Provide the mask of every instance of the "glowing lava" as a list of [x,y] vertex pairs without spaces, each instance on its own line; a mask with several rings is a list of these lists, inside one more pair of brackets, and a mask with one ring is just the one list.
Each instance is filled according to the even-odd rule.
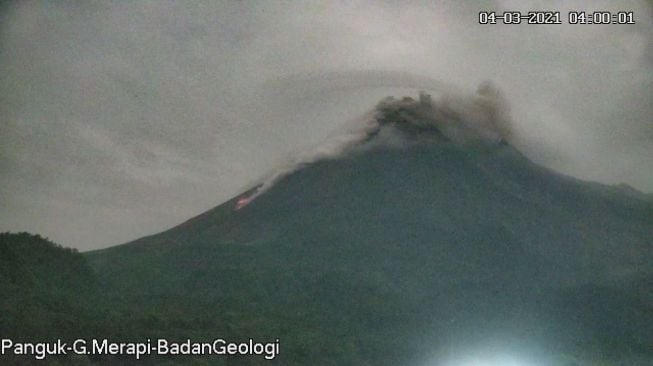
[[235,210],[238,210],[244,207],[249,204],[252,200],[253,197],[249,196],[251,197],[241,197],[237,202],[235,206]]

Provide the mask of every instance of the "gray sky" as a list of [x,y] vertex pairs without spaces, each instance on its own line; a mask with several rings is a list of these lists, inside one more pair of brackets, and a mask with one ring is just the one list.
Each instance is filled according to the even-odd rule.
[[[637,25],[478,25],[479,10],[542,10],[542,1],[401,2],[397,1],[288,2],[262,1],[100,1],[21,1],[1,8],[0,20],[0,231],[30,231],[82,250],[118,244],[171,227],[226,200],[295,153],[322,140],[348,120],[369,110],[379,98],[397,89],[379,88],[378,77],[400,80],[405,72],[472,91],[483,80],[493,80],[504,92],[510,103],[517,132],[515,144],[534,160],[567,174],[611,184],[625,182],[645,192],[653,192],[653,14],[649,1],[546,2],[548,10],[560,10],[565,24],[568,10],[634,10]],[[343,78],[354,84],[341,88]]]

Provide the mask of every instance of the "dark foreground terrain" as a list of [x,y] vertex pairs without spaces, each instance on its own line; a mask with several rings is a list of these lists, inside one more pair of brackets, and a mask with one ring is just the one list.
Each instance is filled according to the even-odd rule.
[[[354,151],[336,159],[318,161],[291,173],[243,208],[235,210],[238,197],[165,232],[107,249],[81,254],[61,248],[39,237],[26,234],[3,234],[0,238],[0,334],[5,338],[29,340],[91,338],[107,338],[122,342],[161,338],[210,341],[214,338],[280,340],[281,353],[273,362],[260,357],[145,357],[138,364],[247,365],[447,365],[445,360],[484,349],[525,354],[537,365],[651,365],[653,357],[653,203],[644,195],[630,189],[579,181],[535,165],[508,144],[480,147],[460,146],[437,136],[433,141],[413,141],[400,147],[379,145]],[[74,356],[49,359],[56,364],[134,364],[133,357]],[[30,358],[2,358],[3,363],[29,364]]]

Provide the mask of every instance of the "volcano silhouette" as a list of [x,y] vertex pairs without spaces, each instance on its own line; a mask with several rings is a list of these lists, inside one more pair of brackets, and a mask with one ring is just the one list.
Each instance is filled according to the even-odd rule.
[[[420,118],[418,101],[402,100],[397,108],[378,109],[376,124],[355,147],[338,156],[305,164],[282,177],[260,195],[255,188],[170,230],[115,247],[86,254],[101,280],[105,293],[138,309],[154,308],[181,315],[186,336],[258,337],[281,340],[281,354],[272,364],[297,365],[440,365],[461,355],[479,352],[524,354],[536,365],[649,364],[653,358],[653,202],[635,190],[578,180],[536,165],[504,140],[483,143],[458,141],[433,124],[415,124]],[[232,364],[270,364],[260,359],[236,358]],[[142,334],[153,334],[165,328],[156,322]]]

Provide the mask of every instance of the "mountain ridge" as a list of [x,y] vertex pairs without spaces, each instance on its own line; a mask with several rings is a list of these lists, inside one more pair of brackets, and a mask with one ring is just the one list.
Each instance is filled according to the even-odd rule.
[[[419,364],[424,358],[439,359],[455,348],[485,347],[499,340],[502,347],[526,347],[546,365],[647,364],[653,357],[646,342],[653,336],[653,316],[649,305],[653,299],[653,204],[624,189],[576,179],[537,165],[513,147],[491,118],[452,127],[467,115],[423,95],[418,99],[384,100],[371,121],[320,155],[314,155],[278,172],[263,183],[171,229],[120,246],[85,253],[105,294],[140,309],[158,308],[166,314],[184,314],[200,322],[215,316],[206,330],[220,329],[227,334],[252,334],[281,339],[287,350],[276,363],[299,365]],[[204,334],[191,327],[178,329],[178,334]],[[482,102],[480,111],[494,104]]]
[[[512,318],[515,308],[529,316],[514,319],[523,333],[530,325],[529,315],[548,320],[563,328],[556,312],[572,320],[577,308],[568,304],[570,298],[606,293],[623,300],[599,306],[600,311],[631,312],[645,322],[648,317],[639,303],[650,295],[646,285],[651,278],[651,204],[614,192],[610,187],[584,182],[537,166],[507,144],[475,151],[448,141],[418,142],[400,146],[377,146],[333,159],[315,161],[285,176],[245,207],[236,210],[237,197],[166,232],[124,246],[86,254],[109,293],[135,293],[148,284],[143,296],[160,305],[160,300],[173,296],[211,304],[235,304],[254,313],[263,307],[278,315],[288,308],[308,308],[308,313],[291,319],[302,322],[334,322],[336,332],[351,322],[364,329],[371,325],[338,313],[344,309],[353,314],[365,314],[369,303],[358,291],[368,291],[385,317],[398,310],[399,318],[415,327],[421,322],[406,314],[407,309],[435,329],[444,327],[442,317],[416,304],[431,304],[466,324],[460,328],[470,330],[480,305],[465,303],[469,296],[485,299],[484,311],[496,312],[489,324]],[[563,337],[553,331],[536,331],[537,336],[563,343],[576,337],[592,344],[605,335],[585,323],[581,328],[588,332]],[[625,334],[621,316],[607,321],[609,329]],[[642,353],[642,345],[628,337],[624,342]],[[514,291],[526,303],[511,306]],[[646,335],[651,329],[644,327],[638,337]],[[349,295],[354,302],[336,298]],[[380,342],[375,346],[383,348],[391,344]],[[142,268],[159,268],[145,273]]]

